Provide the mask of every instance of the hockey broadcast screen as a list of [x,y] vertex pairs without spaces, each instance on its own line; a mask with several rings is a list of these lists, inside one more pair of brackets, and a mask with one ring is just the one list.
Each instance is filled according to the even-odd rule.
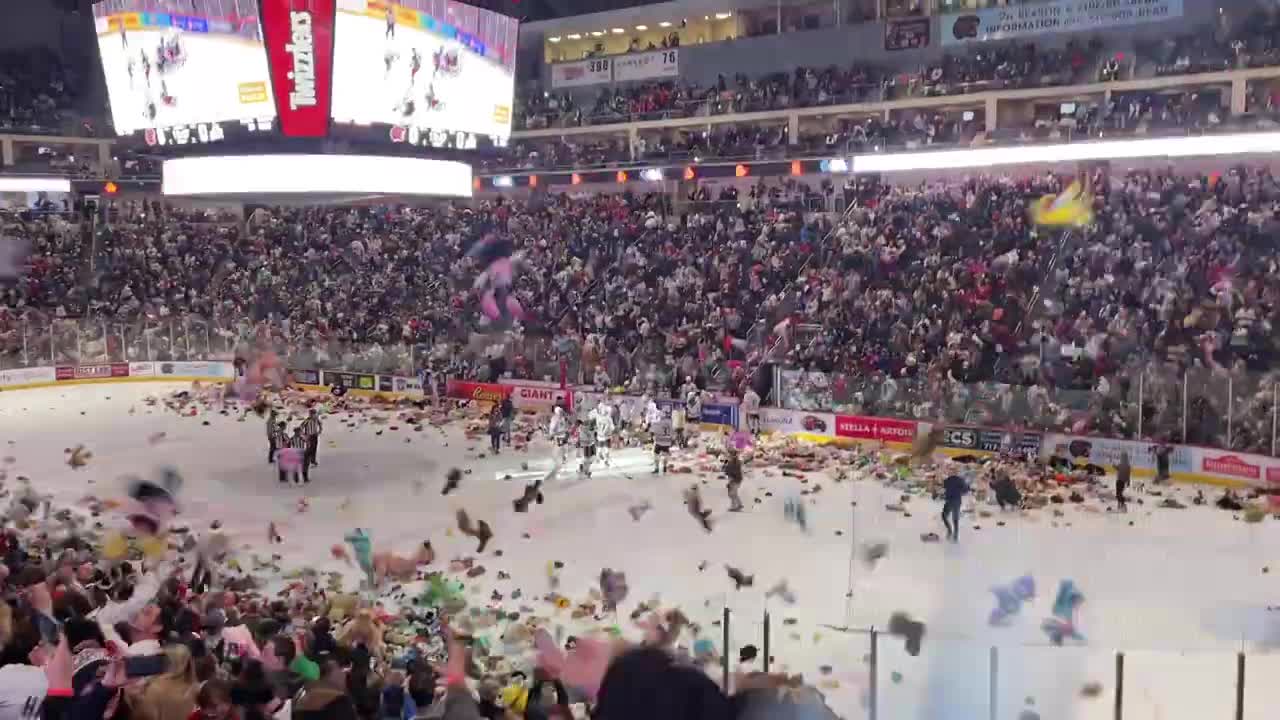
[[514,18],[447,0],[338,0],[335,24],[332,112],[334,122],[364,125],[389,124],[392,140],[414,142],[415,135],[437,131],[464,132],[505,139],[510,135],[518,22]]
[[116,132],[123,136],[143,129],[153,136],[157,129],[196,127],[202,132],[220,132],[215,123],[230,121],[261,122],[268,126],[276,115],[260,23],[258,0],[104,0],[93,7],[101,58]]

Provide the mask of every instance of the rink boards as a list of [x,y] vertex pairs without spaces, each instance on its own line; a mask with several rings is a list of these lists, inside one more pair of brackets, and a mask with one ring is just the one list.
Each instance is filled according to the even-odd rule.
[[[1134,477],[1155,476],[1157,443],[1135,440],[954,425],[941,427],[942,441],[934,452],[947,456],[969,455],[983,457],[1007,450],[1047,459],[1054,455],[1078,464],[1090,463],[1113,473],[1121,455],[1128,453]],[[0,391],[83,384],[153,382],[229,382],[235,374],[230,361],[157,361],[54,366],[0,370]],[[910,449],[915,438],[934,431],[934,423],[891,418],[760,408],[761,431],[786,434],[811,443],[867,444],[899,451]],[[1170,445],[1169,473],[1172,480],[1244,488],[1280,488],[1280,457],[1185,445]],[[563,387],[555,383],[504,379],[502,383],[449,382],[442,396],[491,403],[510,396],[517,407],[527,411],[543,411],[562,400],[571,410],[578,403],[590,408],[605,395],[588,388]],[[380,396],[391,399],[425,397],[420,380],[415,377],[342,371],[291,370],[296,388],[326,393],[339,381],[355,396]],[[717,397],[718,402],[705,405],[703,429],[727,433],[745,426],[746,420],[729,398]],[[611,403],[636,403],[640,398],[615,394],[609,396]]]

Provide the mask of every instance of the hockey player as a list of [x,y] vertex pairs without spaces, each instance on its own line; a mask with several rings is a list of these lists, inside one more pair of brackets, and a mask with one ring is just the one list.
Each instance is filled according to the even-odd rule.
[[394,39],[395,35],[396,23],[394,8],[391,4],[387,5],[385,20],[386,18],[386,29],[384,35],[384,39]]
[[653,474],[665,473],[667,468],[672,446],[676,440],[670,417],[664,413],[658,420],[651,425],[654,443],[654,465]]
[[686,429],[686,407],[685,409],[683,397],[672,402],[672,406],[670,412],[670,418],[677,445],[682,448],[685,448],[687,444]]
[[684,383],[680,386],[679,393],[679,397],[683,398],[687,398],[690,394],[698,389],[696,384],[691,376],[686,376]]
[[591,476],[591,468],[596,452],[597,439],[596,420],[593,416],[589,416],[584,420],[580,422],[578,428],[578,444],[581,454],[581,463],[579,469],[579,476],[588,480]]
[[760,431],[760,418],[759,409],[761,400],[759,395],[749,385],[743,394],[741,404],[741,410],[746,419],[747,428],[748,432],[754,435],[758,435]]
[[570,433],[569,420],[563,407],[558,405],[554,408],[548,429],[548,434],[553,440],[557,447],[555,462],[557,466],[563,465],[567,460],[567,449]]
[[703,392],[695,387],[685,396],[685,401],[687,425],[686,436],[681,447],[687,447],[689,437],[696,437],[700,433],[703,402]]
[[411,50],[410,67],[411,82],[410,83],[411,87],[416,81],[416,76],[421,68],[422,63],[422,59],[420,51],[416,47]]
[[662,414],[655,400],[646,393],[642,398],[642,402],[644,410],[644,430],[652,432],[653,425],[662,418]]
[[605,466],[610,466],[611,445],[613,436],[616,430],[614,419],[614,409],[607,400],[603,400],[595,409],[595,425],[600,458]]

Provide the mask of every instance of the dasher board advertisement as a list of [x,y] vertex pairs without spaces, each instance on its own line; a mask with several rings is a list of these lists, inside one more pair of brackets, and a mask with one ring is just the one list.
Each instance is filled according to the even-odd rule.
[[119,135],[229,121],[270,120],[276,116],[257,0],[104,0],[93,6],[93,15],[114,128]]
[[510,136],[518,23],[515,19],[448,0],[338,0],[336,17],[332,113],[334,122],[362,125],[388,125],[398,129],[402,138],[406,130],[468,132],[501,139]]

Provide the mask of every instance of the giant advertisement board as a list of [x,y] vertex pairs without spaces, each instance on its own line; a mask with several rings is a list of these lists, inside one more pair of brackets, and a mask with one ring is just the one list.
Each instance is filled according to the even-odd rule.
[[113,124],[117,133],[123,135],[143,130],[228,121],[274,118],[275,112],[257,0],[105,0],[92,7]]
[[510,136],[514,81],[515,46],[518,29],[516,19],[449,0],[336,0],[332,115],[335,122],[367,125],[384,124],[403,129],[469,132],[502,138]]
[[571,391],[562,387],[557,383],[528,380],[515,380],[503,378],[498,383],[510,388],[510,394],[514,406],[520,409],[545,410],[553,407],[559,402],[570,408]]

